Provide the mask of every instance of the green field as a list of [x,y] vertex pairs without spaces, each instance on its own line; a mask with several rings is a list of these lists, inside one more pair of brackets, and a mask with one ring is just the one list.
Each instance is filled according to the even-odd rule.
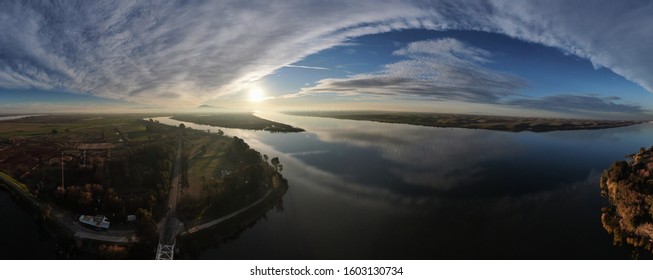
[[431,113],[405,112],[352,111],[323,111],[319,112],[286,112],[291,115],[321,117],[354,120],[372,121],[388,123],[395,123],[437,127],[448,127],[478,129],[482,129],[517,132],[524,131],[543,132],[561,130],[599,129],[626,126],[641,123],[641,121],[592,120],[521,117],[474,115]]
[[[36,116],[19,119],[0,121],[0,141],[5,140],[11,137],[21,136],[25,137],[44,136],[62,140],[67,137],[95,137],[104,133],[113,128],[119,128],[123,133],[135,134],[129,138],[136,140],[147,140],[142,137],[145,131],[145,121],[141,121],[146,115],[80,115],[52,115]],[[117,140],[119,137],[112,137]]]

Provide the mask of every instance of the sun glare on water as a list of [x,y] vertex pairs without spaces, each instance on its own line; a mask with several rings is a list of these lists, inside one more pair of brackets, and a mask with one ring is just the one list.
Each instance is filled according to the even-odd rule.
[[254,87],[249,90],[249,101],[252,102],[262,102],[264,99],[265,101],[265,95],[263,89],[259,87]]

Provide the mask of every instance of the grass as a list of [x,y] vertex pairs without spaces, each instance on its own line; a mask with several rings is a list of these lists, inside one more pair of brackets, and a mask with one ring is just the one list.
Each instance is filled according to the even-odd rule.
[[[63,138],[67,136],[78,136],[82,137],[95,136],[105,133],[114,128],[119,128],[126,133],[137,133],[145,130],[141,115],[106,115],[102,116],[96,115],[45,115],[5,121],[0,121],[0,140],[4,140],[18,136],[26,137],[43,136],[54,138]],[[57,133],[53,134],[54,129]]]
[[231,144],[231,138],[224,136],[211,135],[203,132],[196,132],[188,137],[188,142],[184,151],[187,153],[189,163],[188,174],[190,188],[189,189],[189,194],[197,199],[201,193],[204,182],[201,179],[209,180],[211,178],[221,178],[221,169],[229,169],[233,164],[228,161],[225,156],[227,150]]

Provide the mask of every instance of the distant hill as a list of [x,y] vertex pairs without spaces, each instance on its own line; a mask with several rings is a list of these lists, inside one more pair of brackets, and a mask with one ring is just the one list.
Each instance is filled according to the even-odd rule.
[[208,109],[221,108],[219,107],[218,107],[210,105],[201,105],[196,108],[203,109]]

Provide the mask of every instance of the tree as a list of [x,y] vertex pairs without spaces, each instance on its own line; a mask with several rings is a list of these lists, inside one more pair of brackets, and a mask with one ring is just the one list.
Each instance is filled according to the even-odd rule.
[[157,239],[157,227],[156,223],[153,219],[151,213],[145,209],[140,208],[136,211],[137,221],[135,232],[138,237],[140,241],[146,244],[150,244],[154,243]]
[[184,127],[185,129],[185,125],[182,123],[178,126],[183,129]]
[[265,153],[263,156],[264,161],[267,163],[268,159],[268,157]]
[[279,157],[275,157],[271,159],[271,162],[275,169],[276,170],[278,170],[278,166],[280,163],[279,159],[277,158]]
[[57,134],[58,132],[58,130],[56,129],[52,129],[51,134]]

